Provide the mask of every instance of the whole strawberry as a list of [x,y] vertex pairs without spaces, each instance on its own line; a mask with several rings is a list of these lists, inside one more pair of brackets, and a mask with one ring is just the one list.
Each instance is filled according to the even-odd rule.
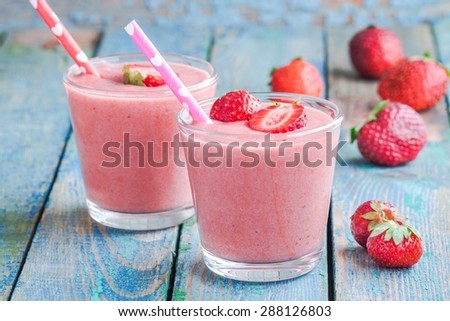
[[362,77],[371,78],[378,78],[390,68],[397,64],[403,57],[403,50],[401,41],[397,35],[391,30],[370,26],[354,35],[349,44],[349,48],[350,56],[353,66]]
[[410,267],[418,262],[422,255],[423,251],[423,246],[422,241],[416,230],[409,226],[405,225],[401,225],[393,221],[388,221],[377,226],[372,232],[367,241],[367,251],[371,259],[377,263],[380,267],[401,268]]
[[368,118],[368,122],[359,127],[355,127],[351,129],[351,141],[357,140],[358,147],[363,157],[377,164],[387,166],[395,166],[407,163],[415,159],[426,143],[427,139],[426,127],[422,118],[418,113],[408,106],[401,103],[395,102],[381,101],[373,110]]
[[320,97],[323,87],[323,82],[320,73],[315,66],[306,61],[301,58],[296,58],[286,65],[278,68],[274,68],[271,74],[271,87],[273,92],[287,92],[303,94],[318,97]]
[[418,111],[433,107],[444,97],[447,87],[449,74],[445,68],[433,60],[425,57],[426,58],[405,58],[397,65],[391,69],[382,77],[378,87],[378,94],[384,99],[388,99],[406,104]]
[[243,90],[235,90],[227,93],[215,101],[210,111],[210,115],[211,119],[227,122],[242,120],[246,120],[250,119],[251,115],[263,107],[259,99],[255,97],[248,92]]
[[390,220],[396,221],[400,224],[403,224],[404,218],[400,216],[399,210],[390,203],[374,200],[363,202],[360,206],[359,206],[351,217],[351,232],[355,239],[365,249],[367,240],[371,232],[377,225]]

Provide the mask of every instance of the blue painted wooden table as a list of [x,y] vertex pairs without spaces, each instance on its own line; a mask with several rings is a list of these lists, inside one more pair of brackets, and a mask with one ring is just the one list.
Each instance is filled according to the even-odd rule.
[[[363,160],[354,144],[345,146],[341,155],[349,165],[336,167],[325,255],[316,269],[307,275],[293,280],[265,284],[230,281],[210,273],[202,263],[195,221],[191,219],[181,226],[155,232],[130,233],[100,226],[88,218],[79,166],[60,75],[70,62],[43,25],[39,30],[12,30],[0,25],[0,139],[2,143],[0,158],[0,300],[450,300],[450,143],[450,134],[447,113],[448,99],[423,114],[428,126],[429,142],[416,161],[397,168],[377,167]],[[268,91],[268,73],[273,66],[285,64],[293,57],[301,56],[317,66],[326,80],[325,96],[341,106],[346,114],[342,139],[348,140],[348,128],[365,118],[371,106],[378,100],[375,81],[362,80],[356,76],[349,63],[346,46],[355,29],[305,30],[246,28],[207,30],[175,26],[161,30],[144,25],[144,29],[162,51],[183,53],[210,60],[220,73],[219,94],[238,88],[257,91]],[[402,211],[421,232],[425,240],[425,253],[420,262],[410,269],[381,269],[372,263],[363,249],[357,246],[350,233],[349,218],[356,207],[365,200],[374,198],[388,201],[398,205]],[[407,55],[420,54],[426,49],[450,67],[450,20],[434,25],[419,25],[409,28],[394,28],[402,38]],[[84,48],[93,55],[135,51],[135,47],[123,30],[79,30],[74,34]]]

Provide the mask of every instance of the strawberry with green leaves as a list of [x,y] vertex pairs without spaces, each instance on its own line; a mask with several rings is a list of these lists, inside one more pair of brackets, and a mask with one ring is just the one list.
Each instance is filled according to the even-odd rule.
[[362,247],[366,247],[367,240],[370,234],[375,228],[377,225],[385,222],[391,220],[398,222],[399,224],[403,224],[404,218],[400,214],[397,208],[389,203],[376,200],[371,200],[363,203],[359,206],[351,217],[351,232],[355,239]]
[[148,65],[142,64],[125,64],[122,69],[123,75],[123,80],[124,84],[128,84],[140,86],[151,87],[155,87],[164,85],[165,83],[162,77],[157,70]]
[[377,164],[385,166],[398,166],[414,160],[427,142],[427,133],[424,121],[420,115],[410,107],[404,104],[396,102],[382,101],[374,107],[365,124],[351,129],[351,142],[357,141],[358,147],[363,157]]
[[385,73],[378,86],[378,93],[382,99],[388,99],[406,104],[418,111],[433,107],[443,98],[446,92],[448,83],[449,71],[443,66],[432,59],[428,53],[424,53],[424,57],[417,57],[405,58],[392,68]]
[[398,268],[405,268],[410,267],[418,262],[422,255],[423,251],[423,246],[421,238],[416,230],[410,226],[406,225],[401,225],[394,221],[388,221],[376,226],[372,231],[367,241],[367,251],[371,259],[381,267]]

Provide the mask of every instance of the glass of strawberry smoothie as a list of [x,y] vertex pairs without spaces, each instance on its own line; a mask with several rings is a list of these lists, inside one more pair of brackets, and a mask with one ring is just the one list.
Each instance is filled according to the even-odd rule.
[[[176,116],[181,109],[181,105],[165,83],[152,87],[124,84],[123,65],[138,66],[147,70],[153,69],[142,54],[124,54],[112,56],[91,59],[102,78],[82,73],[77,65],[72,66],[65,72],[63,80],[70,108],[72,123],[77,145],[86,193],[89,214],[95,221],[111,227],[130,230],[149,230],[165,228],[179,224],[194,214],[193,204],[187,171],[182,162],[184,155],[180,155],[172,143],[178,131]],[[175,54],[165,54],[165,58],[196,99],[205,99],[214,96],[217,82],[217,74],[212,65],[201,59]]]
[[[309,272],[318,264],[323,251],[337,147],[343,115],[336,105],[323,99],[286,93],[254,93],[265,106],[275,104],[288,105],[298,101],[303,105],[308,121],[304,128],[284,133],[271,134],[251,129],[246,121],[223,122],[215,121],[211,124],[192,122],[186,111],[181,111],[178,116],[194,201],[204,263],[215,273],[233,279],[249,281],[274,281],[292,278]],[[216,98],[200,101],[201,106],[208,112]]]

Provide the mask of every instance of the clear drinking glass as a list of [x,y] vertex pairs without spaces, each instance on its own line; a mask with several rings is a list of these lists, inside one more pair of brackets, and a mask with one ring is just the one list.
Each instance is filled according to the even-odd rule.
[[[252,130],[243,122],[205,124],[191,121],[187,111],[181,111],[178,116],[194,201],[204,263],[215,273],[233,279],[249,281],[272,281],[292,278],[309,272],[319,263],[324,247],[336,153],[343,116],[339,108],[331,102],[322,99],[285,93],[254,93],[263,103],[272,104],[279,102],[286,105],[301,100],[308,117],[308,127],[282,134],[269,134]],[[208,112],[216,98],[200,101],[201,106]]]
[[[121,71],[123,64],[140,64],[148,62],[142,54],[121,54],[113,56],[95,58],[91,60],[101,74],[102,79],[89,75],[83,74],[78,66],[74,65],[67,70],[63,78],[71,113],[71,118],[81,166],[90,217],[98,222],[111,227],[132,230],[149,230],[165,228],[179,224],[194,214],[192,198],[186,168],[179,166],[176,151],[171,144],[175,135],[179,132],[176,119],[182,106],[167,86],[153,87],[143,87],[123,84]],[[175,54],[165,54],[164,58],[168,61],[196,99],[205,99],[214,96],[217,82],[217,74],[212,65],[201,59]]]

